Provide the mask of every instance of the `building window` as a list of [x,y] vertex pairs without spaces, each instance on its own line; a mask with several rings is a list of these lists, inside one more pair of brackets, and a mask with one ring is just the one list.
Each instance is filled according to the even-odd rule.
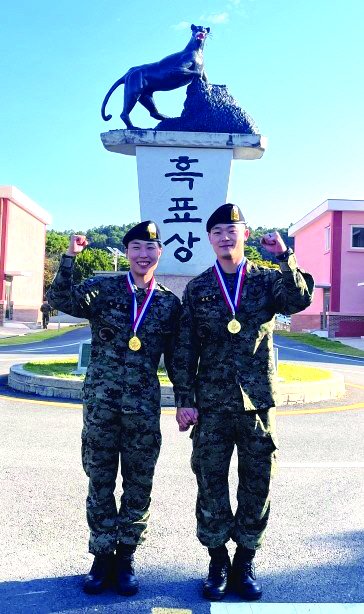
[[364,248],[364,226],[352,226],[351,229],[351,247],[354,248]]
[[325,252],[330,251],[331,243],[331,228],[330,226],[326,226],[324,230],[324,236],[325,246],[324,248]]

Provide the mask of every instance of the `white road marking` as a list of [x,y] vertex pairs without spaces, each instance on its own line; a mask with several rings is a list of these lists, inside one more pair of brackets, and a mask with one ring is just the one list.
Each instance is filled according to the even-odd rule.
[[[310,461],[302,462],[283,462],[279,461],[278,464],[279,468],[293,468],[302,469],[310,468],[321,469],[347,469],[364,468],[364,461],[347,461],[314,462],[308,462]],[[231,462],[232,467],[237,467],[238,463],[237,458],[233,458],[232,463]]]
[[[50,346],[46,347],[38,348],[23,350],[18,350],[17,353],[20,352],[28,353],[29,352],[43,352],[43,351],[48,349],[52,350],[60,348],[75,346],[79,346],[81,342],[74,342],[76,343],[65,344],[57,346]],[[90,339],[86,339],[85,342],[91,341],[90,340]]]
[[334,468],[338,469],[351,468],[364,468],[364,462],[323,462],[319,463],[309,462],[279,462],[279,466],[285,468]]
[[364,604],[358,603],[279,603],[211,603],[211,614],[359,614],[363,614],[364,610]]

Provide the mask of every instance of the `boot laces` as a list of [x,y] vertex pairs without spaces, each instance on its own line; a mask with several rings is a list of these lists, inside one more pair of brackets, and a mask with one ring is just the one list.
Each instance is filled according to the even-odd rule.
[[227,575],[227,569],[228,561],[226,560],[221,559],[211,560],[209,567],[209,577],[212,581],[219,580]]
[[239,565],[239,566],[241,573],[245,576],[249,576],[253,579],[255,580],[256,578],[255,567],[252,561],[241,561]]
[[134,556],[132,555],[128,555],[120,556],[120,554],[117,558],[118,566],[119,570],[127,572],[134,574]]

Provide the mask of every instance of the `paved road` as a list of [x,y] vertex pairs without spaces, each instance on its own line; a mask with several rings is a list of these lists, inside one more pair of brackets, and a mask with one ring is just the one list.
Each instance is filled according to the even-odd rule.
[[[163,447],[157,470],[153,494],[151,532],[148,544],[137,552],[137,564],[142,586],[140,593],[131,599],[119,597],[110,591],[100,597],[88,597],[81,592],[82,575],[87,571],[91,560],[87,553],[87,533],[84,512],[86,481],[80,466],[79,449],[82,414],[79,408],[2,399],[0,464],[3,468],[0,479],[2,529],[0,539],[0,612],[15,614],[52,612],[152,614],[152,608],[184,608],[198,614],[210,613],[210,606],[201,599],[200,579],[205,573],[208,561],[206,553],[194,537],[195,528],[194,511],[195,483],[189,467],[190,443],[188,435],[178,433],[173,415],[162,414]],[[259,574],[264,583],[264,603],[342,602],[355,603],[363,600],[363,532],[362,509],[364,453],[362,442],[364,411],[357,410],[348,412],[278,415],[278,426],[280,441],[280,471],[274,483],[271,521],[265,547],[257,557]],[[236,457],[232,462],[232,485],[236,488]],[[238,603],[232,595],[226,602]]]
[[[10,346],[0,346],[0,354],[8,354],[21,356],[25,354],[45,354],[49,355],[78,354],[79,343],[90,339],[90,329],[87,327],[77,329],[73,330],[61,336],[48,340],[26,344]],[[329,364],[338,364],[355,366],[360,365],[364,366],[364,358],[356,358],[345,356],[340,356],[314,348],[280,336],[275,336],[274,341],[274,345],[279,349],[279,359],[283,360],[311,362],[323,362]]]
[[49,355],[68,354],[78,354],[80,342],[85,341],[90,339],[90,327],[83,327],[72,330],[58,337],[55,337],[47,340],[25,344],[13,345],[8,346],[4,345],[0,345],[0,355],[7,354],[17,355],[21,356],[25,354],[45,354]]
[[[364,358],[357,358],[332,354],[276,335],[274,342],[278,348],[280,360],[310,363],[314,363],[318,366],[327,368],[344,374],[347,384],[359,384],[364,381]],[[0,346],[0,374],[8,373],[10,366],[15,363],[34,360],[35,356],[45,359],[60,358],[64,355],[78,354],[79,343],[90,339],[90,328],[80,328],[66,333],[62,336],[46,341],[16,346]],[[0,393],[4,393],[4,378],[0,382]]]
[[323,362],[327,364],[336,364],[356,366],[364,366],[364,356],[363,358],[338,355],[315,348],[278,335],[274,336],[274,344],[278,349],[279,359],[282,360],[310,362]]
[[[87,483],[80,465],[79,450],[82,415],[80,405],[43,404],[36,401],[1,397],[0,428],[1,435],[0,460],[0,488],[2,494],[0,548],[0,612],[5,614],[88,613],[157,614],[155,608],[175,608],[174,614],[181,608],[194,614],[229,614],[203,601],[200,594],[200,580],[207,570],[208,557],[194,536],[195,528],[194,510],[195,484],[189,465],[191,444],[188,435],[178,433],[173,414],[162,414],[163,444],[153,490],[151,533],[147,544],[137,552],[137,564],[142,586],[140,593],[131,599],[119,597],[110,591],[99,597],[85,596],[80,589],[83,574],[89,569],[91,559],[87,553],[87,533],[84,510]],[[278,429],[280,441],[280,470],[274,484],[271,521],[265,546],[256,558],[259,574],[264,584],[264,603],[359,603],[363,601],[363,486],[364,452],[362,441],[364,414],[364,366],[362,361],[346,364],[337,360],[329,367],[344,373],[349,384],[346,398],[335,401],[278,409]],[[4,374],[11,362],[29,359],[34,353],[28,351],[20,356],[13,348],[12,355],[2,351],[0,369]],[[239,606],[235,596],[229,596],[226,603],[239,608],[239,614],[255,614],[248,604]],[[232,487],[236,489],[236,457],[232,462]],[[303,353],[296,347],[295,360],[302,360]],[[327,356],[322,356],[320,364],[329,366]]]

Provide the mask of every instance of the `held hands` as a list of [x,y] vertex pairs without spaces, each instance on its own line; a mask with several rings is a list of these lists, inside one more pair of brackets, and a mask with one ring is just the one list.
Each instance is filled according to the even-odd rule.
[[283,253],[288,249],[278,231],[274,231],[263,235],[260,241],[261,245],[270,253],[276,256]]
[[177,408],[176,415],[176,419],[179,426],[179,431],[188,431],[191,425],[197,424],[198,420],[198,410],[195,408],[187,408],[183,407],[181,408]]
[[84,248],[88,245],[88,241],[84,235],[72,235],[70,238],[70,243],[67,251],[67,255],[71,256],[75,256],[83,251]]

